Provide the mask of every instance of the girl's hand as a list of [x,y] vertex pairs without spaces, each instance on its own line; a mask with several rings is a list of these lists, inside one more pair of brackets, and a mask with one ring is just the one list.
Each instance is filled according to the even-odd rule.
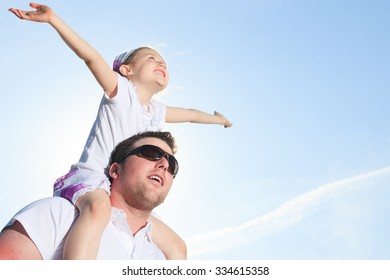
[[49,22],[51,18],[54,13],[51,9],[50,7],[43,5],[35,3],[29,3],[30,7],[36,9],[35,11],[26,11],[18,9],[10,8],[9,11],[16,15],[19,19],[40,22]]
[[223,128],[228,128],[232,126],[233,124],[228,121],[228,119],[221,114],[216,111],[215,110],[214,115],[220,118],[221,120],[221,124],[225,127]]

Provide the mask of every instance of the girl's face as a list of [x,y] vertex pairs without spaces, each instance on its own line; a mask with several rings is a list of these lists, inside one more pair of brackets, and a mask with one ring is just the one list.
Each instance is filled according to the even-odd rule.
[[166,64],[164,60],[159,53],[152,49],[147,48],[143,48],[136,53],[133,60],[129,64],[132,71],[132,75],[131,79],[137,87],[142,86],[154,86],[158,92],[166,88],[168,84],[169,79],[169,75]]

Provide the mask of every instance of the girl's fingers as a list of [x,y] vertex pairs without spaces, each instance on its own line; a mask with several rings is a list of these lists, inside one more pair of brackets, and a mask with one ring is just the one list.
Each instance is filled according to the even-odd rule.
[[30,3],[30,5],[29,3],[30,7],[37,9],[41,6],[43,5],[36,3]]
[[22,18],[19,10],[18,9],[14,9],[12,8],[8,10],[13,13],[13,14],[19,18]]

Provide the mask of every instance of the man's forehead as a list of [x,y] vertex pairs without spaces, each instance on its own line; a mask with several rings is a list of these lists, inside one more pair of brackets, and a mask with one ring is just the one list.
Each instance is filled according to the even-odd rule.
[[163,150],[171,154],[173,153],[172,150],[168,144],[164,141],[158,138],[152,137],[146,137],[148,138],[143,138],[139,140],[134,143],[134,147],[138,147],[144,145],[152,145],[160,147]]

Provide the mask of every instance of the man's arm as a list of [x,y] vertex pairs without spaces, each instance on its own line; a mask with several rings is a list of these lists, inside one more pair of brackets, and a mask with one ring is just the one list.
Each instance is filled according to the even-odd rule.
[[29,237],[23,226],[16,220],[12,225],[5,228],[0,234],[0,260],[42,260],[42,256],[40,254],[38,249],[33,242]]
[[27,205],[12,217],[13,224],[5,228],[0,234],[0,259],[22,259],[26,260],[35,259],[61,259],[64,239],[75,218],[75,206],[64,198],[56,197],[48,197],[33,202]]

